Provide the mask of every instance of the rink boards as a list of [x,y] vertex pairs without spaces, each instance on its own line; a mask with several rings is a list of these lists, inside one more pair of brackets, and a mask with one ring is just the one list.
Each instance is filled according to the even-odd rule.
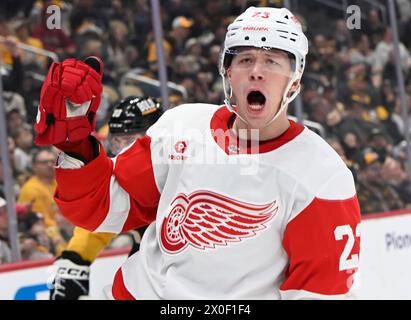
[[[365,216],[361,224],[361,247],[359,287],[357,291],[358,297],[362,299],[411,299],[411,240],[411,210],[402,210],[394,212]],[[52,280],[52,259],[31,261],[0,266],[0,300],[17,299],[31,300],[36,299],[48,299],[48,285]],[[106,252],[99,257],[91,267],[90,296],[95,299],[99,298],[103,287],[111,283],[116,271],[128,255],[128,249],[120,249]]]

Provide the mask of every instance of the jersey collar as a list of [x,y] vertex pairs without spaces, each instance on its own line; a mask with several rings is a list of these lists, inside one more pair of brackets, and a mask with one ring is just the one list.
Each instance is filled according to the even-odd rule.
[[246,154],[267,153],[279,148],[295,138],[304,130],[305,127],[289,119],[290,126],[283,134],[273,139],[252,144],[250,140],[244,141],[239,141],[239,138],[232,132],[231,128],[236,116],[235,114],[231,112],[224,106],[223,106],[214,113],[210,123],[211,132],[215,142],[227,155],[240,154]]

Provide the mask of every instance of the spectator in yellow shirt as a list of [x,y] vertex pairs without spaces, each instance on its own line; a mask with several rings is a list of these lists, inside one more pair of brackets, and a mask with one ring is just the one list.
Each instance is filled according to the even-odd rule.
[[[31,36],[30,31],[29,24],[27,21],[23,21],[16,26],[15,31],[17,38],[20,43],[26,44],[35,48],[43,49],[43,44],[41,40],[37,38]],[[28,52],[24,52],[22,55],[22,60],[25,65],[29,65],[34,63],[38,65],[38,66],[42,68],[46,68],[47,64],[47,58],[44,56],[38,55]]]
[[18,199],[18,203],[25,204],[30,204],[33,212],[40,213],[44,218],[47,229],[47,234],[56,244],[56,254],[59,255],[66,246],[66,242],[62,237],[59,230],[56,219],[56,215],[58,214],[58,209],[54,201],[53,197],[56,187],[56,183],[54,175],[54,167],[56,160],[56,154],[50,149],[44,148],[41,149],[33,155],[33,160],[32,167],[34,175],[23,185]]
[[53,199],[54,192],[56,187],[56,183],[54,175],[54,167],[56,159],[56,155],[49,149],[40,149],[33,157],[33,162],[32,167],[34,175],[22,186],[18,202],[24,204],[31,204],[33,212],[41,213],[44,217],[47,227],[56,225],[56,219],[57,207]]

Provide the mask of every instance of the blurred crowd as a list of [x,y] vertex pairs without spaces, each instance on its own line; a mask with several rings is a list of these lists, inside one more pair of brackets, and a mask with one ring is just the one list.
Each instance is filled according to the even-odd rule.
[[[34,145],[33,126],[36,116],[41,86],[51,62],[51,58],[22,49],[22,44],[56,53],[61,61],[68,57],[84,58],[91,55],[101,56],[105,64],[103,99],[97,117],[97,128],[102,139],[107,133],[106,123],[115,102],[128,95],[160,95],[159,87],[147,86],[151,79],[157,79],[158,66],[151,16],[150,0],[42,0],[0,1],[0,55],[4,65],[0,69],[3,79],[5,108],[7,120],[9,155],[14,179],[21,253],[23,259],[45,258],[60,255],[71,235],[73,226],[60,215],[53,199],[55,184],[53,167],[57,156],[57,149],[38,148]],[[357,30],[348,30],[343,12],[315,1],[292,1],[293,11],[297,14],[310,41],[310,51],[308,55],[301,96],[304,118],[315,124],[314,129],[326,139],[352,171],[355,178],[362,213],[366,214],[406,208],[411,205],[411,185],[404,134],[411,118],[404,120],[402,116],[395,64],[400,64],[405,79],[407,108],[411,113],[411,38],[407,33],[411,28],[411,3],[407,0],[396,0],[400,38],[400,61],[395,60],[393,48],[393,34],[388,22],[388,13],[379,7],[359,2],[362,11],[361,28]],[[175,84],[170,96],[170,107],[186,102],[223,103],[222,83],[218,71],[219,56],[227,25],[248,5],[284,6],[282,1],[259,0],[253,1],[235,0],[205,1],[162,0],[161,15],[164,37],[163,43],[168,79]],[[10,261],[2,162],[0,157],[0,264]],[[47,23],[51,13],[46,10],[52,5],[58,6],[62,20],[53,21],[62,28],[49,29]],[[289,110],[291,115],[295,112],[293,104]],[[346,1],[355,4],[359,1]]]

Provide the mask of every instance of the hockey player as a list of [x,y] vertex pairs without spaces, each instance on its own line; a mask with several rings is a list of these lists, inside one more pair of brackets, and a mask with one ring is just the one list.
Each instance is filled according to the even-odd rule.
[[287,119],[287,106],[298,94],[308,48],[307,40],[296,17],[287,9],[250,7],[229,25],[222,53],[221,74],[227,87],[225,105],[185,104],[167,111],[146,134],[114,159],[108,158],[103,147],[89,134],[93,129],[93,116],[100,99],[102,66],[91,59],[85,62],[71,60],[53,65],[43,86],[39,110],[37,143],[55,145],[61,149],[56,174],[58,185],[55,198],[63,214],[76,225],[98,232],[121,232],[149,224],[138,252],[130,257],[116,273],[112,288],[105,293],[116,299],[257,299],[346,298],[351,296],[353,277],[358,267],[360,235],[360,211],[351,173],[336,153],[325,141],[308,129]]
[[[79,227],[75,227],[72,237],[66,249],[54,263],[57,268],[56,274],[50,294],[50,300],[76,300],[83,296],[89,296],[89,288],[90,266],[103,249],[109,244],[116,234],[114,233],[94,233]],[[129,96],[124,99],[115,105],[108,123],[109,135],[107,139],[107,147],[111,157],[115,157],[120,151],[128,146],[138,138],[143,136],[149,127],[155,123],[162,114],[162,110],[157,102],[151,98],[147,97],[143,97]],[[134,242],[131,253],[137,252],[139,246]],[[142,235],[143,230],[139,230]]]

